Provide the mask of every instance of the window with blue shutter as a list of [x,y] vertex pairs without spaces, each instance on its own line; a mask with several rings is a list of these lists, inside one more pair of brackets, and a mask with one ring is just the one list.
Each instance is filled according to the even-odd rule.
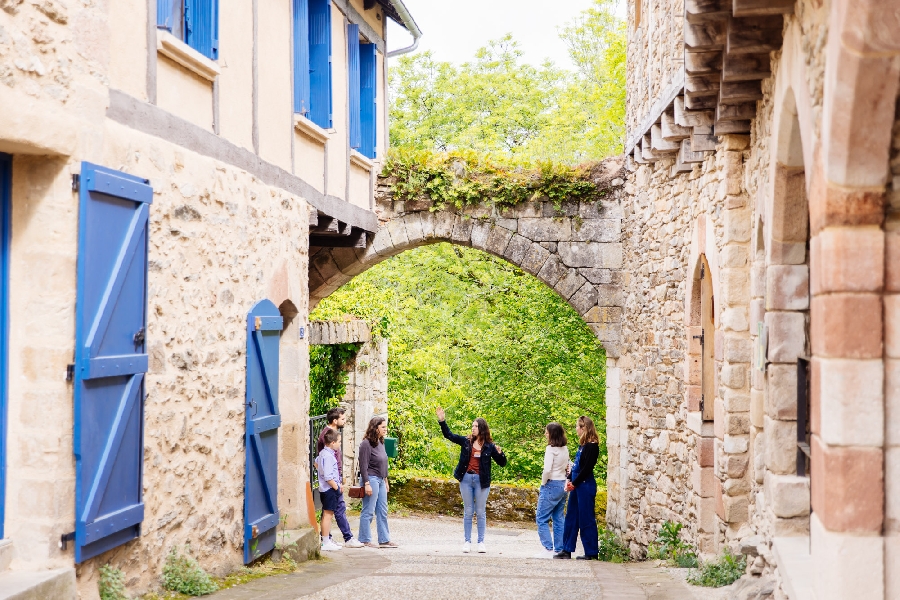
[[144,514],[142,478],[145,374],[148,369],[146,333],[148,256],[148,220],[153,191],[147,180],[87,163],[82,163],[79,192],[79,234],[78,238],[73,443],[76,462],[75,504],[75,562],[79,563],[138,537]]
[[157,0],[157,27],[168,31],[208,58],[218,60],[218,6],[219,0]]
[[294,112],[309,118],[310,108],[310,69],[309,0],[293,0],[293,28],[294,58]]
[[377,95],[377,64],[376,43],[360,43],[359,49],[360,63],[360,123],[361,141],[358,151],[365,156],[371,159],[376,158],[377,132],[376,99]]
[[309,59],[309,107],[308,118],[316,124],[323,128],[328,129],[332,128],[332,67],[331,10],[331,0],[308,0],[309,15],[308,19]]
[[347,28],[348,50],[349,127],[349,133],[350,147],[359,151],[361,143],[360,120],[360,51],[359,26],[351,23]]

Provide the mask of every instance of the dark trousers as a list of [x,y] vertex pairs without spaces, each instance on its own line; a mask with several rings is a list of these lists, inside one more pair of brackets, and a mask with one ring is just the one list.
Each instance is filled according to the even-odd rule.
[[350,525],[346,516],[346,506],[343,494],[340,494],[337,505],[334,511],[334,519],[343,535],[344,541],[348,541],[353,538],[353,536]]
[[570,491],[564,525],[563,547],[565,551],[572,552],[576,550],[577,537],[580,530],[583,547],[584,545],[585,555],[594,557],[598,555],[598,531],[595,512],[595,500],[597,489],[595,480],[591,478],[577,486],[574,491]]

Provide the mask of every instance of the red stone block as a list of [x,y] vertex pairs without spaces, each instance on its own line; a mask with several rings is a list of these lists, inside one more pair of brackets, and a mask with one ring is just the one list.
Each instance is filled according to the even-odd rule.
[[700,411],[700,407],[702,396],[702,387],[699,385],[688,385],[686,388],[686,398],[688,410],[690,412],[695,412]]
[[881,357],[883,352],[882,335],[882,301],[879,294],[853,294],[841,293],[814,297],[811,310],[811,337],[813,353],[818,356],[862,359]]
[[897,8],[895,0],[836,0],[835,15],[840,23],[840,30],[832,33],[839,34],[842,45],[858,53],[888,53],[895,54],[900,52],[900,30],[900,19],[897,14]]
[[865,227],[830,227],[823,230],[811,240],[811,283],[813,296],[831,292],[881,292],[884,283],[885,249],[885,234],[878,226]]
[[836,532],[871,533],[877,534],[881,532],[884,514],[884,499],[883,452],[881,448],[859,447],[837,447],[824,445],[818,436],[813,436],[811,465],[812,508],[827,529]]
[[698,443],[698,462],[701,467],[712,467],[715,463],[715,447],[714,438],[708,437],[700,437]]

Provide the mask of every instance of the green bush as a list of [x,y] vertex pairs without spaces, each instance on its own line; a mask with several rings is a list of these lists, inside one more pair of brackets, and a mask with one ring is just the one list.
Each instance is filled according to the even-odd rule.
[[744,556],[735,556],[727,549],[725,554],[714,561],[701,563],[698,569],[688,576],[687,581],[694,585],[706,587],[723,587],[731,584],[742,576],[746,569],[746,560]]
[[128,600],[128,596],[125,589],[125,576],[122,570],[108,565],[104,565],[99,568],[100,577],[99,580],[99,593],[101,600]]
[[627,561],[630,556],[630,552],[627,546],[622,543],[614,532],[602,528],[599,533],[598,545],[599,551],[598,556],[598,560],[615,563],[622,563]]
[[163,587],[168,590],[192,596],[200,596],[210,594],[218,590],[218,585],[187,552],[183,555],[179,553],[178,548],[174,547],[167,557],[163,570]]
[[681,568],[694,568],[699,565],[696,553],[691,545],[681,539],[680,533],[683,528],[683,524],[666,521],[662,525],[655,542],[648,547],[647,555],[648,559],[666,560]]

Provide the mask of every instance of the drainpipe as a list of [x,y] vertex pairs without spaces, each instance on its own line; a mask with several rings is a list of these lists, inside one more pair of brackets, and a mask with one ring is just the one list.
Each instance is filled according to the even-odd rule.
[[400,17],[404,25],[413,37],[413,42],[410,46],[391,51],[385,55],[389,58],[402,55],[415,51],[423,34],[405,6],[401,0],[391,0],[391,3]]

